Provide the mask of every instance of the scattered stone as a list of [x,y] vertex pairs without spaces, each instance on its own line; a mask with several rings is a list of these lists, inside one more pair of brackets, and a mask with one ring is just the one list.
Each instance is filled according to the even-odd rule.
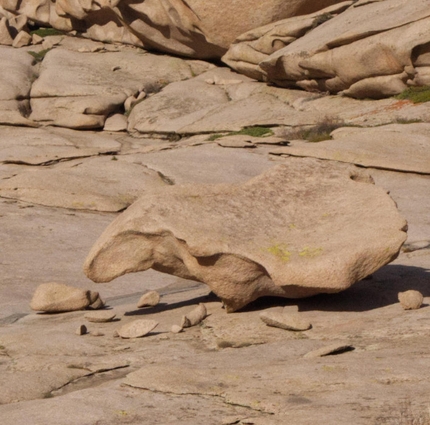
[[183,331],[183,327],[182,327],[178,325],[172,325],[171,330],[171,332],[176,334],[181,332]]
[[12,47],[19,48],[31,44],[32,40],[32,36],[28,33],[25,31],[20,31],[13,41]]
[[75,288],[64,284],[54,283],[47,283],[39,285],[36,290],[31,301],[30,306],[33,310],[54,313],[81,310],[85,309],[90,304],[89,291],[78,288]]
[[105,131],[116,132],[126,131],[127,129],[127,117],[122,114],[114,114],[106,119],[103,130]]
[[138,308],[146,307],[155,306],[159,303],[160,299],[160,294],[156,291],[150,291],[142,295],[142,296],[138,302],[137,307]]
[[113,333],[113,337],[116,338],[120,337],[119,336],[119,334],[117,330],[116,329]]
[[84,314],[84,318],[90,322],[102,323],[103,322],[109,322],[113,320],[116,316],[116,314],[111,310],[105,310],[101,311],[96,311]]
[[407,253],[412,252],[419,250],[426,249],[430,248],[430,240],[424,240],[420,241],[417,241],[403,244],[402,251]]
[[400,303],[405,310],[418,309],[420,308],[423,302],[423,296],[419,291],[413,290],[407,290],[409,291],[401,292],[398,294],[398,298]]
[[332,345],[326,346],[308,353],[303,357],[308,358],[312,358],[321,357],[325,356],[330,355],[340,354],[344,352],[353,350],[355,348],[351,345],[347,344],[334,344]]
[[103,308],[105,305],[104,301],[99,297],[87,308],[89,308],[93,310],[97,310]]
[[81,325],[77,328],[75,332],[76,334],[81,336],[82,335],[88,334],[87,333],[87,327],[83,324]]
[[104,333],[100,331],[96,330],[95,331],[91,331],[90,334],[92,336],[98,337],[100,336],[104,336]]
[[260,319],[269,326],[275,327],[287,330],[296,331],[304,331],[309,330],[312,326],[309,322],[302,320],[298,315],[294,315],[286,314],[283,312],[269,311],[265,311],[260,314]]
[[181,326],[183,328],[191,327],[196,325],[200,323],[207,315],[207,311],[205,305],[202,303],[200,303],[199,306],[194,309],[189,313],[186,315],[182,317],[182,321]]
[[141,320],[136,320],[125,325],[118,329],[118,333],[121,338],[137,338],[142,337],[146,335],[152,331],[159,323],[153,320],[149,320],[139,319]]

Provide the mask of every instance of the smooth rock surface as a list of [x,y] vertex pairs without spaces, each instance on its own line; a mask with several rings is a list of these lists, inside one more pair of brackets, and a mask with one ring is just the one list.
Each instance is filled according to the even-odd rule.
[[[356,169],[310,159],[292,159],[285,164],[276,167],[244,184],[235,186],[200,186],[169,187],[162,191],[147,193],[110,225],[91,250],[84,267],[87,277],[98,282],[109,281],[129,271],[142,271],[150,268],[205,282],[226,304],[228,311],[237,310],[260,296],[269,295],[289,297],[301,297],[323,292],[338,292],[348,287],[394,259],[406,237],[406,223],[397,212],[394,202],[380,189],[372,185],[369,176]],[[268,198],[272,207],[267,209]]]
[[55,313],[79,310],[85,309],[90,303],[88,291],[62,284],[56,283],[46,283],[40,285],[36,290],[30,303],[30,307],[34,310],[50,313]]
[[188,328],[194,326],[195,326],[205,319],[207,315],[207,310],[204,304],[200,303],[196,308],[182,317],[181,328]]

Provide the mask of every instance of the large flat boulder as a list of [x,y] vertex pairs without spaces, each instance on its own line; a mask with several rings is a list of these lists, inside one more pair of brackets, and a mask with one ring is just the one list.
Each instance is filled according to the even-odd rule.
[[373,185],[371,177],[354,167],[311,159],[292,159],[240,185],[174,186],[157,191],[149,191],[111,224],[96,243],[87,258],[84,269],[88,277],[97,282],[106,282],[126,273],[152,269],[204,282],[225,302],[228,311],[235,311],[261,296],[270,295],[295,298],[321,293],[339,292],[372,273],[395,258],[406,237],[407,222],[398,214],[395,204],[385,191]]

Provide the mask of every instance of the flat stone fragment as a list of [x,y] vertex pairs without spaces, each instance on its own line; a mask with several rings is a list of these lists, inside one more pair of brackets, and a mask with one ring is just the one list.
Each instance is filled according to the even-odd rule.
[[152,331],[159,323],[153,320],[149,320],[139,319],[141,320],[136,320],[125,325],[118,329],[118,333],[121,338],[137,338],[142,337],[146,335]]
[[304,331],[309,329],[313,326],[310,323],[303,320],[297,315],[293,315],[285,314],[282,312],[278,312],[269,311],[260,313],[260,319],[269,326],[275,327],[287,330],[296,331]]
[[171,332],[176,334],[181,332],[183,331],[183,327],[178,325],[172,325],[171,330]]
[[159,303],[160,299],[160,296],[158,292],[154,291],[150,291],[142,295],[142,296],[138,302],[137,307],[138,308],[153,306],[155,306]]
[[167,186],[157,191],[148,191],[113,222],[95,244],[87,258],[84,269],[87,276],[97,282],[107,282],[125,273],[141,271],[151,268],[185,278],[205,282],[224,302],[228,311],[235,311],[261,296],[276,296],[296,298],[322,293],[340,292],[396,258],[406,237],[406,222],[399,214],[395,204],[383,189],[374,186],[371,177],[364,171],[353,166],[312,159],[288,158],[284,163],[244,183],[235,185],[209,185]]
[[401,292],[398,294],[398,298],[400,303],[405,310],[418,309],[420,308],[423,302],[423,296],[419,291],[413,290],[407,290],[409,291]]
[[90,312],[85,314],[84,318],[90,322],[102,323],[103,322],[109,322],[113,320],[116,316],[116,314],[111,310],[104,310],[102,311],[98,311]]
[[348,344],[335,344],[327,346],[326,346],[308,353],[303,357],[308,358],[312,358],[321,357],[329,355],[339,354],[346,351],[350,351],[354,349],[354,347]]
[[89,291],[78,288],[75,288],[64,284],[54,283],[46,283],[40,285],[36,290],[30,303],[30,306],[33,310],[53,313],[73,311],[85,309],[90,304]]

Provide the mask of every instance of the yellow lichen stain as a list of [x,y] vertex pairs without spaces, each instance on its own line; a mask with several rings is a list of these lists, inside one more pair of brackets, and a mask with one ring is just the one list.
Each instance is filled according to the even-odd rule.
[[304,257],[314,257],[318,256],[322,254],[323,250],[321,247],[312,247],[306,246],[299,252],[299,256]]
[[290,259],[291,254],[286,244],[277,244],[267,248],[266,251],[274,255],[284,262],[288,262]]
[[290,230],[295,229],[296,229],[296,227],[294,223],[290,223],[292,224],[289,224],[289,228]]

